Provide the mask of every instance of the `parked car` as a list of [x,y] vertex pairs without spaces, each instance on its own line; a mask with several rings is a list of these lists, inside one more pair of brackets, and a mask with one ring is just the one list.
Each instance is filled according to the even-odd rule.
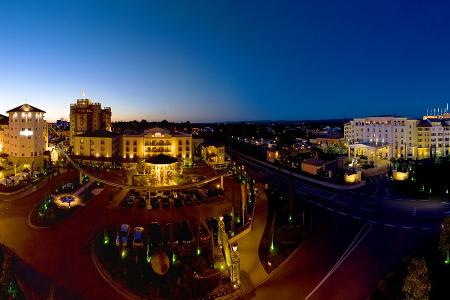
[[130,230],[130,226],[127,224],[122,224],[118,233],[117,232],[116,241],[116,245],[119,246],[121,245],[125,247],[128,243],[128,238]]
[[217,238],[218,230],[218,220],[214,218],[210,218],[207,220],[207,224],[209,229],[213,234],[214,238]]
[[192,205],[192,203],[193,203],[190,195],[188,194],[189,195],[184,195],[183,200],[184,205]]
[[191,195],[197,205],[200,205],[202,202],[200,196],[199,197],[196,193],[192,193],[192,195]]
[[204,242],[209,241],[210,241],[211,235],[210,237],[210,233],[203,223],[200,223],[199,232],[199,237],[200,241]]
[[182,199],[179,197],[178,197],[174,199],[173,204],[174,202],[174,207],[177,208],[181,207],[182,205]]
[[170,206],[170,202],[169,198],[166,198],[166,197],[162,199],[162,204],[163,208],[169,208]]
[[159,199],[157,198],[152,198],[151,201],[151,205],[152,209],[154,209],[159,208]]
[[135,227],[134,230],[132,246],[134,248],[139,248],[143,247],[144,243],[143,242],[144,228],[142,227]]
[[181,220],[180,227],[181,237],[183,244],[192,244],[194,238],[192,230],[189,225],[187,221],[183,220],[182,222]]
[[165,242],[167,246],[173,246],[178,244],[179,235],[178,226],[174,226],[176,225],[173,223],[167,223],[165,226]]
[[145,197],[140,197],[139,201],[139,205],[141,208],[145,208],[147,206],[146,199]]
[[150,242],[153,247],[161,247],[162,245],[162,236],[161,229],[159,224],[155,222],[154,222],[149,225]]

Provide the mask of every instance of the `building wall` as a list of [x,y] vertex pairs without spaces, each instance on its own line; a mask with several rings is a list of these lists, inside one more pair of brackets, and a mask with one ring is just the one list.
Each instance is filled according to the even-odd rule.
[[9,123],[6,129],[4,127],[4,152],[8,154],[10,159],[17,164],[24,164],[31,165],[27,168],[37,168],[42,165],[44,152],[47,150],[48,144],[48,129],[46,121],[44,119],[44,113],[40,112],[9,112]]
[[224,164],[225,162],[225,148],[226,147],[222,146],[206,145],[208,146],[202,146],[202,151],[201,149],[202,157],[205,163],[211,166],[215,165]]
[[72,140],[74,136],[87,132],[99,130],[104,130],[111,131],[111,108],[106,108],[102,109],[100,103],[94,103],[87,99],[78,99],[76,104],[70,104],[70,142],[73,147],[73,142]]
[[148,158],[161,153],[184,160],[188,160],[192,159],[192,135],[172,135],[168,133],[161,133],[157,132],[152,134],[132,135],[122,135],[121,149],[123,159],[124,158]]
[[0,125],[0,153],[3,153],[5,150],[5,137],[7,133],[8,127],[8,125]]
[[370,117],[366,118],[357,118],[344,125],[344,136],[347,144],[362,143],[386,143],[392,145],[390,148],[389,158],[410,158],[415,159],[417,155],[416,128],[417,120],[411,120],[406,118],[394,117]]
[[104,158],[108,158],[117,157],[119,152],[119,137],[84,137],[74,136],[74,144],[73,153],[78,156],[91,157],[97,158],[101,157]]

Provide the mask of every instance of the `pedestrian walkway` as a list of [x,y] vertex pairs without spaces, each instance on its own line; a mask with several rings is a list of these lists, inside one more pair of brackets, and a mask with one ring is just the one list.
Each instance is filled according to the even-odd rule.
[[261,263],[258,253],[259,245],[263,235],[267,220],[268,208],[267,197],[262,184],[257,184],[258,191],[255,210],[253,217],[252,230],[238,241],[237,240],[240,257],[241,281],[241,286],[243,294],[246,294],[250,292],[265,281],[268,277],[268,275]]

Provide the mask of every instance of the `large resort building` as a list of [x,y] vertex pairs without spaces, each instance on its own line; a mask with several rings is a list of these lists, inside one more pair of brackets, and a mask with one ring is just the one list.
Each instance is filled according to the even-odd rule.
[[424,116],[422,120],[410,119],[404,117],[388,116],[379,116],[363,118],[356,118],[344,125],[344,137],[348,147],[348,151],[349,159],[364,156],[367,160],[376,164],[379,159],[388,160],[392,158],[411,159],[423,159],[433,157],[449,156],[450,152],[450,114],[443,110],[443,114],[428,116]]
[[125,160],[132,160],[138,158],[150,158],[159,154],[162,154],[176,158],[183,162],[190,162],[192,159],[192,135],[176,131],[172,132],[168,130],[160,128],[151,128],[153,129],[148,129],[141,132],[127,133],[122,136],[122,158]]
[[33,106],[24,104],[8,111],[8,118],[2,116],[0,120],[0,152],[8,155],[8,159],[19,169],[36,170],[43,166],[45,152],[48,150],[48,127],[44,117],[45,112]]
[[107,131],[111,131],[111,108],[107,107],[102,109],[101,103],[93,103],[90,99],[84,98],[82,99],[78,99],[76,103],[70,105],[70,140],[71,146],[73,146],[74,136],[87,132],[90,132],[102,130]]

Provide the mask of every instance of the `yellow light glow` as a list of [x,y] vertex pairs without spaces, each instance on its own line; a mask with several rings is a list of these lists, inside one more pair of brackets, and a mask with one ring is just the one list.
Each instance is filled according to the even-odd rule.
[[409,177],[409,172],[404,172],[394,171],[393,174],[393,179],[399,181],[403,181],[408,179]]

